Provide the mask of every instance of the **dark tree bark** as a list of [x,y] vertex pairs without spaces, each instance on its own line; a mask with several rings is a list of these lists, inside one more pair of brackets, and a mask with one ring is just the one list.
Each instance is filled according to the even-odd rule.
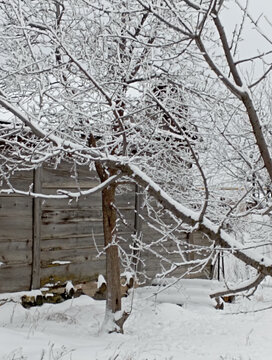
[[[123,324],[124,322],[128,315],[126,313],[118,319],[114,319],[114,314],[121,310],[121,292],[120,269],[120,262],[118,250],[118,246],[116,245],[117,235],[116,223],[117,217],[116,209],[114,205],[115,203],[115,198],[117,183],[112,183],[102,191],[102,204],[103,222],[104,244],[106,251],[106,277],[107,283],[106,306],[105,323],[112,320],[112,328],[108,326],[108,331],[114,331],[123,333]],[[95,162],[96,170],[102,184],[110,176],[117,174],[117,169],[114,169],[109,166],[103,165],[99,162]],[[96,141],[93,135],[91,133],[88,140],[88,145],[91,147],[96,147]],[[122,320],[125,315],[126,317]]]
[[115,193],[116,185],[112,184],[107,188],[102,191],[102,201],[103,221],[104,239],[104,243],[106,250],[106,267],[107,289],[107,299],[106,303],[107,309],[113,313],[121,310],[120,268],[120,265],[117,245],[114,243],[116,239],[116,211],[114,206],[115,198]]

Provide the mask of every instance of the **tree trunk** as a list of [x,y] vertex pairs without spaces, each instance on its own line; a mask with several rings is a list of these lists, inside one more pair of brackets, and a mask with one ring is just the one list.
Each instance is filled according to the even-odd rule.
[[111,245],[116,239],[116,211],[113,205],[115,201],[115,189],[116,187],[114,183],[107,188],[102,191],[102,201],[103,221],[104,239],[104,243],[106,250],[106,266],[107,288],[107,309],[114,313],[121,310],[121,301],[120,278],[120,266],[119,261],[118,248],[116,244]]
[[120,271],[120,264],[118,251],[118,247],[115,243],[116,239],[116,211],[114,206],[116,185],[113,184],[102,191],[102,203],[103,219],[104,241],[106,252],[106,271],[107,287],[106,310],[104,325],[105,330],[109,332],[119,332],[123,333],[123,323],[122,319],[125,314],[116,317],[116,313],[121,310],[121,294]]
[[[102,190],[102,205],[103,221],[104,243],[106,254],[106,277],[107,283],[106,306],[105,318],[103,326],[106,331],[111,332],[119,332],[123,333],[123,325],[128,315],[127,313],[121,313],[121,293],[120,270],[120,263],[118,249],[116,242],[117,233],[116,226],[117,214],[114,206],[115,202],[115,196],[117,184],[112,182],[109,186]],[[109,175],[115,175],[117,170],[110,167],[104,167],[100,162],[95,162],[97,173],[100,179],[101,183],[108,179]],[[90,147],[96,147],[96,141],[91,132],[88,141]],[[120,311],[120,315],[118,317],[116,313]]]

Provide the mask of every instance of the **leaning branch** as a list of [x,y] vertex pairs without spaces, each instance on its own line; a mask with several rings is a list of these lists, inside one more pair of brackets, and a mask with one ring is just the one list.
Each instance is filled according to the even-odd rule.
[[[35,124],[35,126],[32,122],[32,121],[17,108],[10,103],[6,98],[3,92],[0,89],[0,106],[1,106],[23,122],[24,124],[30,128],[33,134],[40,138],[46,138],[47,134]],[[50,136],[50,140],[56,145],[58,145],[58,143],[54,137]]]
[[[120,171],[121,174],[130,177],[137,183],[148,191],[163,207],[171,212],[179,219],[188,225],[199,230],[208,236],[210,240],[215,242],[216,245],[226,249],[230,249],[235,257],[254,268],[261,274],[265,276],[272,276],[272,260],[261,255],[250,249],[244,249],[238,241],[218,226],[205,217],[201,218],[201,213],[193,211],[184,206],[172,198],[157,184],[147,175],[141,171],[139,167],[129,163],[128,157],[110,155],[106,156],[97,150],[84,146],[80,146],[75,143],[69,142],[54,136],[55,144],[61,144],[64,151],[74,152],[78,156],[87,157],[91,161],[99,161],[107,166]],[[43,131],[36,131],[36,128],[34,127],[35,134],[41,138],[50,140]],[[23,115],[21,121],[27,124],[28,120]],[[10,110],[16,117],[16,108]],[[33,120],[32,126],[37,122]],[[8,110],[8,107],[4,107]]]
[[259,274],[256,278],[250,281],[247,281],[238,287],[234,288],[229,288],[218,291],[216,293],[210,294],[210,298],[216,298],[228,295],[232,295],[255,288],[259,285],[264,278],[265,277],[263,274]]
[[129,164],[122,164],[118,162],[113,162],[109,160],[111,164],[111,166],[121,170],[122,173],[134,179],[138,184],[144,188],[166,209],[170,211],[178,218],[188,225],[197,229],[208,236],[210,240],[215,242],[215,244],[223,248],[231,250],[233,255],[240,260],[256,269],[257,271],[265,276],[272,276],[272,260],[250,249],[244,249],[241,244],[225,231],[205,217],[200,222],[200,213],[191,210],[185,207],[173,199],[145,174],[137,166]]

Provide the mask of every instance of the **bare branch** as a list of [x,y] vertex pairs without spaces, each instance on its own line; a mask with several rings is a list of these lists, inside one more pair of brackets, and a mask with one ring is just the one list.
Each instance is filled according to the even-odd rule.
[[258,274],[257,277],[252,280],[247,281],[244,283],[235,288],[229,288],[220,290],[215,293],[211,294],[210,295],[211,298],[217,298],[222,296],[231,295],[232,295],[255,288],[260,284],[265,277],[263,274]]

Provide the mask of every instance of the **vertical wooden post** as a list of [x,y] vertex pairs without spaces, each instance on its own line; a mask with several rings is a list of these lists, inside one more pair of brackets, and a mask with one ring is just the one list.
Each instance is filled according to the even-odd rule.
[[[32,242],[32,272],[31,289],[40,289],[40,248],[41,226],[41,198],[33,198],[33,233]],[[42,189],[42,167],[39,167],[33,171],[34,192],[41,193]]]
[[135,233],[137,236],[140,235],[142,228],[142,220],[141,213],[143,201],[143,194],[142,194],[140,186],[137,184],[135,186],[135,217],[134,224]]
[[[141,238],[142,226],[142,214],[143,194],[141,188],[137,183],[135,186],[135,205],[134,226],[134,235],[135,235],[137,239]],[[139,255],[139,251],[135,250],[133,250],[133,263],[135,270],[136,271],[140,269],[137,269],[138,263],[137,258]],[[137,247],[137,243],[135,243],[133,247]]]

